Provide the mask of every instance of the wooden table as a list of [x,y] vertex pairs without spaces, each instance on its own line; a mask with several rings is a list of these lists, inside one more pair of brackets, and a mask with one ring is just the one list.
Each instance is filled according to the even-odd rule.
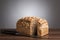
[[60,29],[50,29],[49,32],[49,34],[40,38],[38,37],[32,37],[20,36],[7,34],[2,34],[1,32],[0,36],[0,40],[60,40]]

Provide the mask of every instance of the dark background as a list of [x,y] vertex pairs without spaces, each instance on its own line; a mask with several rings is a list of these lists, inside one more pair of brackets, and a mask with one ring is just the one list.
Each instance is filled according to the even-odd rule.
[[60,0],[0,0],[0,28],[16,28],[16,23],[18,20],[19,19],[22,17],[27,16],[37,16],[43,18],[47,20],[49,24],[49,28],[60,28]]

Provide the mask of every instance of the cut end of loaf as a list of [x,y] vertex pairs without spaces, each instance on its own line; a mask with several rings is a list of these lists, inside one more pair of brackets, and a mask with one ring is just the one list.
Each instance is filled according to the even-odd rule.
[[47,35],[49,30],[48,26],[48,22],[44,19],[39,19],[37,26],[37,35],[41,37],[42,36]]

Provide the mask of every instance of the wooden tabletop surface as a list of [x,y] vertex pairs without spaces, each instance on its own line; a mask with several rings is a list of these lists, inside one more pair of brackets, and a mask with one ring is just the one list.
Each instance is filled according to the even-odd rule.
[[40,37],[32,37],[20,36],[16,35],[4,34],[0,33],[0,40],[60,40],[60,29],[50,29],[49,32],[49,34],[39,38]]

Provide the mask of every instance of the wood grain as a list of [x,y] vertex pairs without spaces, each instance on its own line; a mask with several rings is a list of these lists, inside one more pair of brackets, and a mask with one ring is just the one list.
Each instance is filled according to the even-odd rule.
[[[49,32],[49,34],[42,37],[41,38],[37,37],[32,37],[20,36],[7,34],[0,34],[0,40],[60,40],[60,29],[50,29]],[[11,30],[11,29],[10,28],[10,30]],[[12,28],[12,30],[13,30],[13,29]]]

